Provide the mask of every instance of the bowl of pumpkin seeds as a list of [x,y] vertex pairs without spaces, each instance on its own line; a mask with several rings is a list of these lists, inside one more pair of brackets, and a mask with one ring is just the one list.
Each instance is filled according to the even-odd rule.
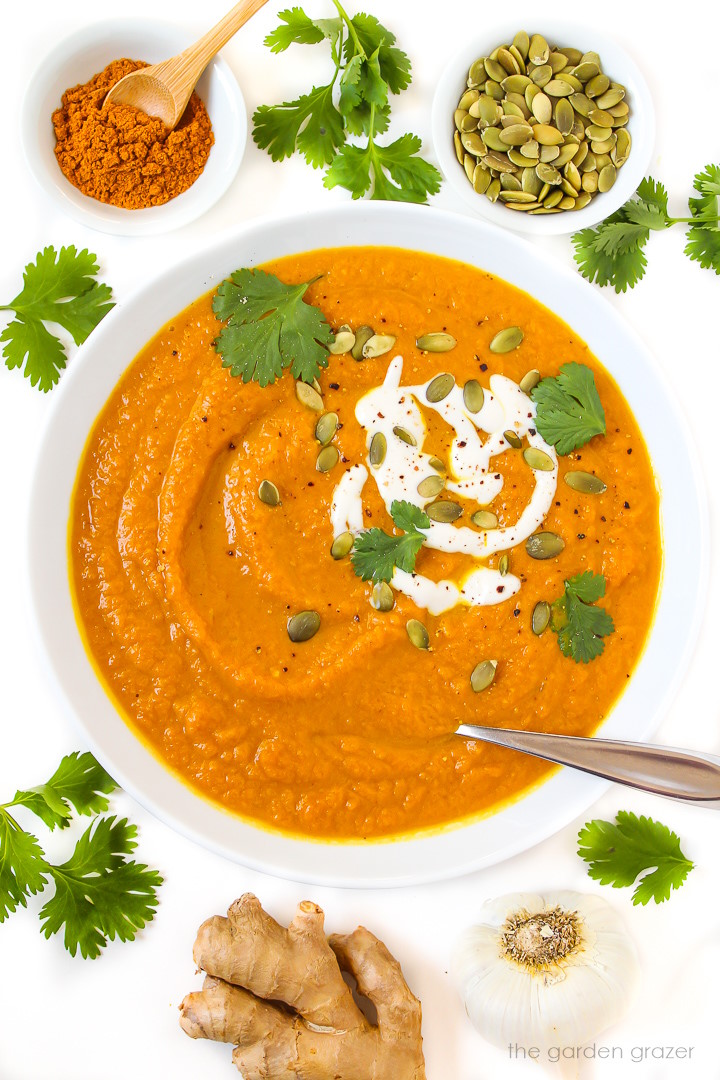
[[634,192],[648,169],[654,146],[654,111],[649,89],[637,65],[621,47],[590,27],[573,26],[543,18],[538,28],[498,27],[469,42],[447,65],[437,87],[433,104],[432,127],[437,158],[447,181],[468,207],[496,224],[531,234],[571,233],[596,224],[616,211]]

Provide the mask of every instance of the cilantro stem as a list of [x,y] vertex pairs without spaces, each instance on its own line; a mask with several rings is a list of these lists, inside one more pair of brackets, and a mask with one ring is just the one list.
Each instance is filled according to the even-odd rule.
[[354,27],[350,18],[338,0],[332,0],[340,16],[347,26],[348,32],[356,47],[358,53],[366,58],[366,54],[361,44]]

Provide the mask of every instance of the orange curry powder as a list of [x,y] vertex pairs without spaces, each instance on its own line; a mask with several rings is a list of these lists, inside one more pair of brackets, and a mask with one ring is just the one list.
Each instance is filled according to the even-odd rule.
[[62,171],[69,181],[84,194],[105,203],[128,209],[137,209],[164,204],[190,187],[203,171],[214,141],[211,122],[203,102],[194,92],[178,125],[172,132],[162,122],[131,106],[117,105],[102,106],[107,93],[125,75],[147,65],[139,61],[120,59],[112,62],[88,82],[69,89],[63,94],[61,107],[53,113],[52,120],[56,138],[55,154]]

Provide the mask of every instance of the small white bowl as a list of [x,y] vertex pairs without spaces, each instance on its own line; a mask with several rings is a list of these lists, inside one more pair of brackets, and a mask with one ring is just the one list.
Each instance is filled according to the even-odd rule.
[[587,25],[577,25],[540,16],[527,29],[529,33],[542,33],[551,46],[574,47],[599,54],[604,72],[613,80],[626,86],[631,119],[626,127],[632,138],[632,147],[627,162],[619,169],[616,182],[610,191],[596,195],[582,210],[535,216],[508,210],[499,202],[494,203],[474,191],[456,157],[453,140],[455,110],[466,85],[468,69],[476,58],[487,55],[504,42],[510,42],[521,27],[517,24],[500,24],[468,42],[448,63],[437,86],[432,106],[432,132],[435,150],[440,167],[448,182],[471,210],[497,225],[529,234],[544,235],[570,233],[595,225],[616,211],[636,190],[648,169],[654,147],[655,121],[654,109],[649,89],[638,67],[626,52],[611,39]]
[[100,23],[86,28],[62,41],[41,63],[31,81],[23,104],[21,130],[27,161],[37,181],[63,212],[85,225],[103,232],[124,235],[146,235],[167,232],[193,221],[208,210],[225,192],[237,173],[244,152],[247,136],[247,116],[245,102],[233,73],[223,60],[214,58],[196,87],[211,119],[215,141],[203,172],[189,189],[162,206],[131,210],[108,205],[83,194],[66,179],[54,155],[55,139],[51,117],[66,89],[87,81],[113,60],[125,57],[155,63],[168,59],[192,43],[192,35],[182,29],[158,22],[133,19]]

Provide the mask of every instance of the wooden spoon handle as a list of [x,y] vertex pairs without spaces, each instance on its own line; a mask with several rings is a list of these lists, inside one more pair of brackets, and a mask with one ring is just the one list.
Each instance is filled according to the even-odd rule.
[[[192,89],[209,62],[237,31],[243,25],[265,4],[268,0],[240,0],[222,19],[195,43],[166,63],[156,65],[154,69],[177,99],[188,85]],[[190,92],[186,97],[189,101]]]

